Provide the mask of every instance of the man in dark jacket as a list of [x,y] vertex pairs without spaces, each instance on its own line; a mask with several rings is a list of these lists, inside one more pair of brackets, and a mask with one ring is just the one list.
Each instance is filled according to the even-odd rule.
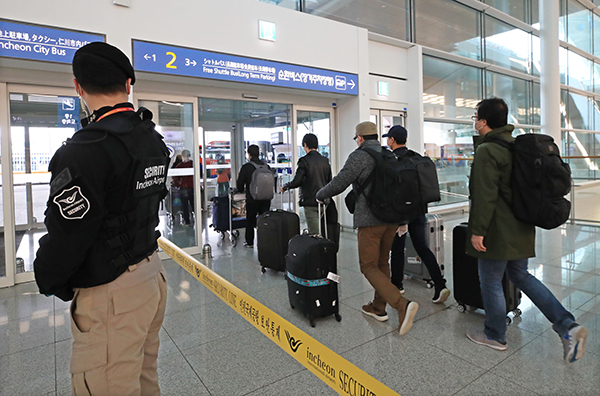
[[535,236],[535,226],[521,222],[515,218],[510,203],[512,199],[511,181],[512,165],[512,155],[509,149],[493,141],[493,139],[503,139],[509,142],[515,140],[511,135],[514,125],[507,124],[508,108],[505,102],[499,98],[489,98],[478,103],[476,114],[473,118],[475,130],[480,134],[474,137],[475,154],[471,171],[469,186],[471,203],[466,250],[468,254],[478,258],[478,266],[485,316],[484,328],[468,329],[467,337],[476,343],[501,351],[507,349],[506,334],[506,303],[502,285],[502,279],[506,270],[511,281],[527,295],[553,325],[554,331],[558,333],[563,344],[565,362],[571,363],[582,357],[585,352],[586,328],[577,324],[572,314],[566,310],[546,286],[528,272],[528,258],[534,256]]
[[256,216],[267,212],[270,208],[271,200],[255,200],[251,194],[250,189],[252,178],[252,174],[256,171],[256,167],[249,162],[252,162],[258,165],[267,165],[259,159],[260,151],[259,147],[256,145],[250,145],[247,150],[249,161],[241,167],[236,183],[237,189],[240,193],[246,191],[246,225],[244,246],[250,248],[254,248],[254,229],[256,226],[257,220]]
[[157,251],[157,231],[159,202],[166,194],[165,182],[169,161],[169,152],[150,119],[149,111],[137,112],[127,100],[136,77],[128,57],[117,48],[103,42],[95,42],[82,47],[75,54],[72,63],[75,89],[93,115],[82,121],[83,127],[55,153],[49,166],[52,175],[45,222],[48,233],[41,238],[34,265],[36,280],[41,293],[56,296],[66,301],[71,300],[71,324],[73,340],[70,370],[73,395],[160,395],[157,371],[159,333],[164,317],[167,293],[165,273]]
[[[434,283],[434,295],[432,299],[432,303],[442,303],[446,301],[451,293],[446,287],[446,281],[442,274],[436,258],[434,254],[430,249],[427,243],[426,233],[427,223],[426,217],[427,209],[427,204],[424,204],[415,218],[408,223],[408,232],[417,253],[425,265],[431,278]],[[400,236],[396,235],[392,244],[390,261],[391,265],[391,280],[403,294],[404,292],[403,283],[405,256],[406,232]],[[387,145],[399,158],[407,154],[409,150],[406,146],[407,134],[407,130],[399,124],[389,129],[388,133],[381,136],[387,138]]]
[[358,228],[358,247],[360,270],[375,290],[374,300],[362,307],[362,313],[379,321],[387,321],[389,318],[385,310],[387,304],[397,310],[399,319],[399,331],[400,335],[406,334],[412,326],[414,318],[418,309],[418,304],[404,298],[396,287],[391,283],[390,276],[389,255],[394,236],[398,228],[398,224],[385,223],[374,216],[370,209],[366,197],[371,189],[367,180],[375,169],[376,164],[374,158],[361,148],[370,148],[381,153],[382,148],[378,141],[377,128],[375,124],[367,121],[357,124],[354,139],[359,147],[349,155],[342,169],[329,183],[317,192],[316,199],[321,202],[342,192],[350,185],[356,190],[361,186],[365,186],[363,192],[357,196],[353,219],[355,228]]
[[[318,147],[318,139],[316,135],[309,133],[303,137],[302,144],[306,155],[298,160],[298,167],[293,180],[282,185],[281,192],[300,187],[300,204],[304,209],[304,213],[309,233],[316,234],[319,232],[319,223],[317,203],[315,196],[317,191],[331,181],[332,177],[331,169],[329,161],[317,151]],[[327,219],[329,223],[334,219]]]

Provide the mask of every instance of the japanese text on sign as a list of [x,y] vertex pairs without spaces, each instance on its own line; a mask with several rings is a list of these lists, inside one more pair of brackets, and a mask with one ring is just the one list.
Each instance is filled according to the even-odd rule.
[[134,39],[133,43],[134,53],[134,66],[136,70],[231,81],[252,83],[282,87],[305,89],[354,95],[358,94],[357,75],[348,73],[289,64],[192,49],[138,41]]
[[63,63],[71,63],[75,51],[81,47],[91,42],[104,41],[104,36],[45,27],[1,20],[0,21],[0,56],[23,59],[40,60]]

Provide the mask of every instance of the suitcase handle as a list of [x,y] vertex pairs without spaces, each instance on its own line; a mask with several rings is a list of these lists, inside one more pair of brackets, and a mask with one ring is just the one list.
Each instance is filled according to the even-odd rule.
[[[319,222],[318,220],[319,226],[319,234],[325,238],[327,238],[327,229],[326,208],[326,204],[324,203],[317,202],[318,210],[318,214]],[[323,234],[321,219],[321,209],[323,205],[323,217],[325,225],[325,231]]]

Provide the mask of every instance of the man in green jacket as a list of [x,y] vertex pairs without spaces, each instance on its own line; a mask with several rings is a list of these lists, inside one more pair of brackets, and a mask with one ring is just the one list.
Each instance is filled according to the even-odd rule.
[[474,328],[467,331],[467,337],[476,343],[501,351],[507,349],[506,336],[506,304],[502,284],[503,276],[506,270],[511,281],[522,290],[552,323],[563,344],[565,362],[571,363],[581,358],[585,352],[586,328],[577,324],[572,314],[566,310],[546,286],[528,272],[528,257],[535,257],[535,225],[522,223],[515,218],[510,204],[512,200],[511,180],[512,166],[512,154],[509,149],[490,140],[501,138],[509,142],[515,140],[511,135],[514,125],[507,124],[508,110],[507,104],[501,98],[491,98],[479,102],[474,120],[474,128],[480,135],[474,137],[475,154],[471,171],[469,186],[471,205],[469,219],[466,253],[478,258],[478,267],[483,303],[486,315],[484,328]]

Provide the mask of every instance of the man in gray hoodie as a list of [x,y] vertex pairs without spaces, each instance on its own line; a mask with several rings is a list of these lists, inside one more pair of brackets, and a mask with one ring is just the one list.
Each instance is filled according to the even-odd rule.
[[354,227],[358,229],[358,247],[360,270],[375,290],[374,300],[362,307],[362,312],[366,315],[383,322],[388,320],[388,316],[385,310],[387,304],[398,311],[400,336],[407,333],[412,326],[414,318],[418,309],[418,304],[403,297],[397,287],[393,285],[390,279],[389,255],[398,224],[388,224],[376,218],[371,211],[367,199],[371,187],[369,183],[372,179],[371,175],[376,169],[376,163],[374,158],[361,148],[370,148],[380,153],[382,148],[378,140],[377,127],[373,122],[362,122],[357,125],[354,139],[359,147],[349,155],[342,169],[331,181],[317,192],[316,199],[321,202],[343,192],[351,183],[354,190],[360,191],[360,185],[364,188],[363,192],[357,196],[353,219]]

